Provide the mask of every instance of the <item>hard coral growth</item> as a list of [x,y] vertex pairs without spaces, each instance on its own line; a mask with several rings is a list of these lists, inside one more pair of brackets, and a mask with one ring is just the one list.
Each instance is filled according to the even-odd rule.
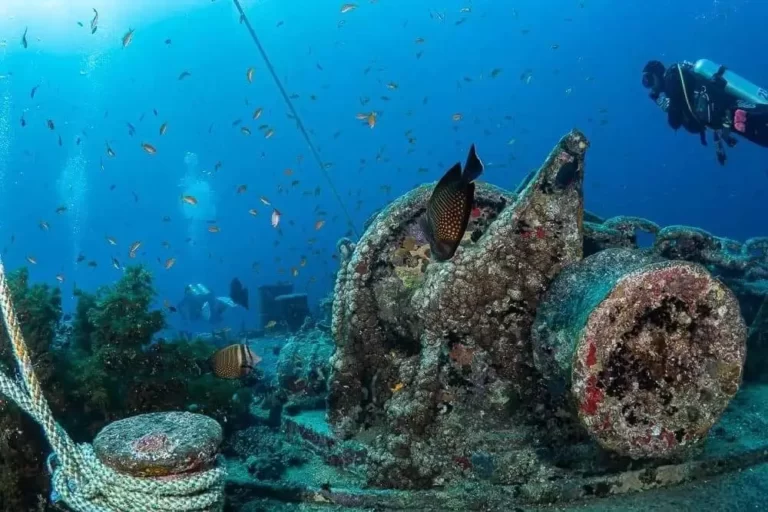
[[300,446],[285,439],[280,431],[264,426],[253,426],[235,433],[227,442],[224,449],[227,454],[243,460],[249,473],[255,478],[261,480],[279,480],[290,467],[302,464],[308,460],[308,454]]
[[[519,197],[490,185],[479,183],[466,238],[452,259],[442,263],[426,260],[426,251],[420,253],[416,229],[432,187],[424,185],[399,199],[379,213],[351,254],[342,254],[342,267],[337,278],[333,330],[337,346],[330,383],[329,420],[336,433],[346,437],[372,438],[370,459],[375,469],[368,474],[371,484],[394,487],[418,487],[461,474],[462,468],[456,463],[469,449],[471,435],[508,420],[521,396],[529,395],[535,386],[528,335],[538,300],[549,282],[563,267],[579,259],[582,251],[582,186],[584,157],[588,144],[582,133],[573,131],[561,140],[537,174],[522,189]],[[419,262],[419,281],[411,280],[416,272],[408,263],[414,258]]]
[[566,269],[553,283],[539,309],[533,332],[534,353],[537,367],[559,393],[568,392],[583,425],[605,448],[633,457],[669,457],[688,450],[704,438],[739,388],[746,351],[746,329],[735,295],[698,264],[676,261],[671,262],[637,251],[609,248]]
[[761,307],[768,298],[768,237],[754,237],[742,242],[714,235],[700,228],[675,225],[660,229],[651,221],[630,217],[619,217],[603,220],[595,216],[585,223],[584,250],[586,256],[611,248],[637,248],[637,239],[631,234],[641,229],[656,236],[650,252],[667,259],[690,261],[704,265],[712,274],[723,281],[736,295],[739,301],[742,314],[751,331],[748,340],[748,355],[744,376],[749,381],[768,380],[768,373],[764,370],[768,365],[768,344],[762,341],[768,338],[768,325],[761,322],[759,312]]
[[324,408],[327,389],[328,362],[333,351],[333,344],[324,336],[314,336],[293,337],[281,348],[276,369],[276,384],[285,396],[285,412],[289,414],[295,414],[304,409],[320,409]]

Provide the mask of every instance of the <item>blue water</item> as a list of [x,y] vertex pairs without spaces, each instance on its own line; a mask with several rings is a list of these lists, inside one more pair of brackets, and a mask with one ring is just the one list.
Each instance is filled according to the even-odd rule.
[[[7,268],[31,265],[31,280],[56,284],[55,275],[62,273],[65,307],[71,307],[73,285],[90,290],[121,275],[110,262],[143,263],[155,271],[158,301],[178,302],[187,283],[202,282],[222,296],[236,275],[251,289],[283,279],[308,292],[313,303],[329,292],[337,262],[332,257],[336,240],[349,231],[348,222],[327,181],[332,179],[359,233],[369,215],[415,185],[438,178],[475,143],[486,165],[485,180],[510,189],[542,161],[559,137],[575,126],[591,139],[586,179],[586,207],[604,217],[620,214],[644,216],[661,224],[690,224],[736,240],[766,233],[767,151],[743,141],[730,152],[727,167],[717,165],[712,147],[702,148],[696,136],[672,132],[639,83],[644,62],[656,58],[668,63],[709,57],[760,84],[768,84],[768,73],[755,42],[763,40],[768,6],[747,0],[658,2],[558,1],[360,1],[357,10],[340,14],[341,2],[243,1],[243,5],[300,114],[328,169],[326,179],[311,154],[231,1],[131,1],[4,0],[0,10],[0,146],[0,243]],[[258,200],[263,194],[282,212],[279,231],[270,226],[270,209]],[[379,113],[373,130],[355,115],[372,111]],[[192,193],[201,201],[194,209],[181,202],[182,193]],[[99,30],[90,34],[91,7],[99,10]],[[127,257],[130,242],[143,241],[136,259]],[[248,138],[231,125],[237,118],[253,132]],[[120,40],[129,28],[135,29],[134,40],[124,49]],[[317,209],[327,211],[325,227],[316,231]],[[140,143],[153,143],[158,154],[147,155]],[[274,129],[274,137],[264,139],[261,123]],[[256,327],[254,314],[235,319]],[[208,233],[207,220],[215,220],[219,233]],[[177,263],[168,271],[161,265],[172,256]],[[257,106],[264,109],[259,121],[250,118]],[[256,69],[251,85],[245,78],[249,66]],[[163,121],[169,124],[164,137],[157,132]],[[118,156],[106,156],[106,140]],[[104,236],[114,237],[119,245],[110,247]],[[20,45],[25,26],[29,47]],[[49,222],[50,231],[40,230],[39,221]],[[63,215],[54,212],[61,204],[69,207]],[[235,193],[240,184],[247,184],[247,193]],[[129,136],[127,122],[136,127],[135,136]],[[40,85],[33,100],[29,90]],[[87,259],[76,264],[80,251]]]

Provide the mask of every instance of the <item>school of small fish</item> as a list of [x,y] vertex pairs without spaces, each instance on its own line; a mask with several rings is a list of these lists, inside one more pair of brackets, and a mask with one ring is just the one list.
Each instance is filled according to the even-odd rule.
[[[198,128],[190,126],[190,117],[179,118],[161,104],[145,106],[146,111],[112,123],[119,128],[102,132],[88,127],[80,129],[58,115],[44,114],[43,103],[52,99],[49,92],[57,89],[53,79],[36,78],[29,86],[29,103],[18,120],[21,127],[40,126],[59,148],[95,137],[100,157],[95,170],[103,179],[112,180],[107,192],[123,193],[137,209],[144,206],[138,190],[126,190],[118,175],[123,161],[138,162],[157,173],[168,163],[165,159],[179,143],[180,132],[207,130],[208,137],[233,136],[254,158],[253,169],[239,169],[224,150],[212,155],[201,167],[202,176],[230,175],[242,183],[231,184],[224,200],[238,206],[244,221],[274,232],[271,251],[278,274],[307,277],[306,286],[316,281],[322,271],[334,275],[336,252],[318,243],[317,232],[349,236],[354,233],[342,215],[329,213],[325,204],[333,204],[335,197],[313,181],[304,159],[317,156],[300,154],[276,169],[261,168],[259,160],[265,160],[272,146],[290,131],[282,129],[282,104],[268,104],[258,91],[271,86],[268,69],[257,61],[245,61],[232,71],[232,80],[243,89],[245,109],[227,119],[204,120]],[[316,126],[316,131],[327,130],[329,138],[358,137],[382,141],[396,124],[419,119],[419,106],[430,105],[430,96],[418,90],[415,103],[403,105],[414,96],[414,82],[372,58],[357,69],[373,88],[363,94],[350,91],[350,106],[326,123],[338,123],[332,128]],[[332,160],[318,161],[322,172],[330,173],[340,182],[348,172],[367,173],[380,202],[392,201],[394,191],[424,182],[429,173],[444,173],[448,168],[428,151],[421,150],[432,165],[413,165],[413,183],[403,183],[405,168],[393,164],[398,149],[379,142],[377,149],[359,160],[359,168],[338,170]],[[184,265],[183,253],[175,251],[182,243],[170,237],[159,244],[137,232],[129,246],[108,233],[99,232],[111,253],[107,259],[91,258],[80,252],[75,261],[96,269],[99,261],[122,271],[121,259],[142,259],[150,254],[162,270],[173,272]],[[147,38],[148,27],[112,27],[102,24],[112,14],[94,9],[85,10],[78,25],[87,34],[110,38],[119,55],[173,51],[182,36]],[[455,249],[455,239],[466,224],[466,210],[471,207],[471,180],[453,171],[449,189],[435,190],[435,197],[456,202],[456,212],[443,212],[434,206],[429,217],[436,244],[448,244],[443,251],[433,251],[438,259],[448,259]],[[312,64],[303,71],[317,73],[311,86],[290,82],[286,98],[298,103],[319,102],[327,88],[328,63],[311,45],[306,52]],[[458,91],[484,81],[505,80],[530,85],[543,73],[526,67],[516,73],[490,66],[485,69],[457,73],[448,83]],[[428,9],[422,16],[438,30],[459,30],[477,14],[468,0],[462,8],[439,7]],[[364,3],[343,3],[329,6],[339,35],[333,46],[340,49],[353,42],[344,37],[347,26],[360,20],[364,10],[384,2],[370,0]],[[442,51],[429,34],[419,34],[404,18],[399,36],[416,62],[425,62],[431,54],[439,56]],[[504,139],[510,152],[508,161],[488,163],[489,168],[507,167],[516,159],[511,151],[523,146],[528,129],[524,123],[517,127],[514,114],[498,113],[495,130],[508,133]],[[457,133],[481,122],[481,114],[445,104],[439,117],[428,121],[448,126]],[[153,77],[155,87],[185,89],[205,75],[191,63],[170,69],[164,79]],[[205,239],[221,240],[231,236],[243,236],[243,228],[213,217],[205,222]],[[71,215],[70,206],[61,203],[51,214],[35,216],[39,232],[57,232],[57,217]],[[402,128],[402,148],[406,155],[420,154],[419,138],[429,135],[406,126]],[[341,194],[356,213],[370,207],[370,192],[361,188]],[[33,51],[45,34],[34,26],[25,26],[19,42],[23,50]],[[177,193],[169,198],[169,205],[200,211],[204,205],[196,195]],[[299,216],[285,196],[300,194],[302,203],[314,203],[311,217]],[[277,251],[288,229],[305,236],[305,246],[292,241],[285,254]],[[526,36],[533,28],[520,22],[522,8],[510,8],[510,23],[517,23],[519,35]],[[280,176],[275,190],[263,190],[263,178],[265,174]],[[23,256],[31,266],[51,256],[41,251]],[[266,263],[262,257],[250,265],[257,274]],[[598,110],[600,126],[607,123],[607,108]],[[174,216],[165,211],[158,221],[169,224]],[[574,84],[564,89],[564,97],[576,95]],[[54,276],[59,284],[67,282],[63,271]],[[289,123],[298,123],[294,113],[285,112]],[[562,51],[558,42],[548,42],[549,49]],[[208,256],[223,263],[223,258],[211,251]],[[192,246],[198,241],[188,236],[183,242]],[[104,119],[114,119],[114,115],[105,110]],[[274,30],[282,29],[284,22],[278,21]],[[482,135],[491,135],[491,128],[484,128]],[[317,139],[324,139],[319,133],[309,130]],[[211,142],[215,153],[218,142]]]

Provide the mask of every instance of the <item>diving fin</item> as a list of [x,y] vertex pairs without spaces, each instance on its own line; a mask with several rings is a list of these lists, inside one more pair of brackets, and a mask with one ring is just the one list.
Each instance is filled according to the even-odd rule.
[[233,302],[241,306],[247,310],[249,307],[249,298],[248,289],[242,285],[238,278],[234,278],[230,284],[230,297]]

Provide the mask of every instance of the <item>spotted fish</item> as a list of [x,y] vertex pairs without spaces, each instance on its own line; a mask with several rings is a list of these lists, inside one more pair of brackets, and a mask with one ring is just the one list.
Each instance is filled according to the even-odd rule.
[[484,166],[477,155],[474,144],[470,148],[466,163],[463,170],[458,162],[450,168],[437,184],[427,204],[427,211],[420,221],[420,225],[430,245],[431,253],[437,261],[447,261],[453,256],[465,233],[473,205],[475,188],[474,180],[481,175]]
[[246,344],[233,344],[217,351],[211,358],[211,365],[214,373],[217,377],[225,379],[237,379],[245,376],[250,373],[261,360]]

